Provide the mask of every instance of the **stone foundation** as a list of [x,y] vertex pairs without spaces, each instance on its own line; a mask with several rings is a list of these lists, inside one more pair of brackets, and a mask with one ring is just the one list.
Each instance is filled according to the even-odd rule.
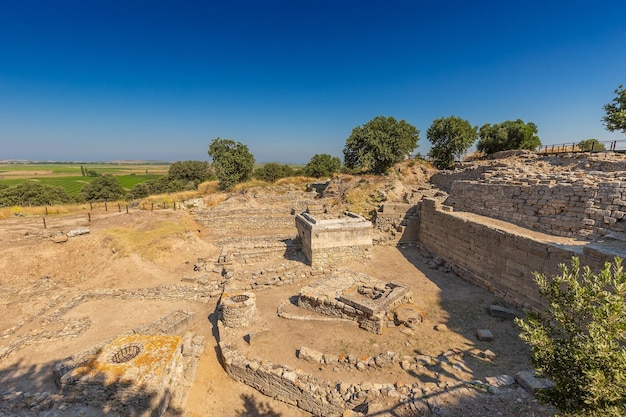
[[306,213],[297,215],[295,221],[302,247],[302,251],[312,266],[328,264],[358,258],[369,258],[371,255],[373,228],[371,223],[362,217],[346,211],[341,218],[318,218]]
[[162,415],[167,407],[172,393],[171,386],[181,375],[177,372],[182,361],[181,336],[134,335],[120,336],[96,351],[83,356],[80,361],[67,361],[55,367],[55,381],[66,400],[96,404],[115,403],[125,415],[157,417]]
[[387,323],[388,317],[393,307],[410,302],[411,294],[406,287],[397,284],[384,282],[362,274],[350,273],[346,272],[325,278],[302,289],[299,295],[298,306],[310,310],[334,317],[357,321],[360,327],[374,333],[380,334]]

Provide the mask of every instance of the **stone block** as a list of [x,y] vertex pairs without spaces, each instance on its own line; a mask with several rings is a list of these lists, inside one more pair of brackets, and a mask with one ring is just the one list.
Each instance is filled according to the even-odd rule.
[[63,243],[68,241],[68,236],[65,234],[60,234],[53,237],[52,240],[55,243]]
[[530,393],[534,394],[540,390],[552,387],[555,384],[547,378],[540,378],[536,376],[533,371],[520,371],[515,376],[515,380]]
[[492,332],[490,330],[486,329],[478,329],[476,333],[477,338],[482,341],[492,341],[494,340],[494,336]]
[[299,359],[302,359],[310,362],[317,363],[323,363],[323,354],[311,348],[304,346],[297,351],[297,355]]
[[496,317],[507,319],[511,320],[518,317],[523,317],[522,313],[518,311],[501,306],[497,305],[490,305],[489,310],[491,316]]

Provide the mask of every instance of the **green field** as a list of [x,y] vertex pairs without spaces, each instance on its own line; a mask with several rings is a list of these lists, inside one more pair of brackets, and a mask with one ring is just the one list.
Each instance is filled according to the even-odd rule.
[[123,187],[129,190],[137,184],[150,180],[156,179],[167,174],[169,168],[168,164],[72,164],[68,163],[50,164],[20,163],[12,163],[10,164],[0,164],[0,184],[13,186],[26,181],[36,181],[40,183],[64,187],[72,195],[78,195],[85,184],[93,181],[96,177],[81,175],[81,165],[87,171],[94,171],[99,174],[113,174]]

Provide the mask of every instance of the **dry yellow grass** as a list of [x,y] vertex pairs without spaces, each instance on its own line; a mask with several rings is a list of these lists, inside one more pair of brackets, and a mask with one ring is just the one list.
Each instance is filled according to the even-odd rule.
[[168,238],[182,234],[189,230],[188,226],[176,219],[171,221],[159,222],[157,226],[153,229],[111,228],[103,232],[104,234],[112,239],[112,245],[116,250],[123,254],[134,253],[138,254],[146,260],[155,261],[160,257],[162,253],[170,250],[171,246]]

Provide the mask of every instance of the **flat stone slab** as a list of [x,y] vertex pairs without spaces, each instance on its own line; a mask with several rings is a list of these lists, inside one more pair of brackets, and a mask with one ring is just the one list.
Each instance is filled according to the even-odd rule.
[[521,312],[501,306],[497,305],[490,305],[489,310],[490,316],[497,317],[512,320],[516,318],[523,318],[524,315]]
[[515,376],[515,380],[530,393],[534,394],[540,390],[550,388],[555,384],[547,378],[540,378],[536,376],[533,371],[520,371]]

